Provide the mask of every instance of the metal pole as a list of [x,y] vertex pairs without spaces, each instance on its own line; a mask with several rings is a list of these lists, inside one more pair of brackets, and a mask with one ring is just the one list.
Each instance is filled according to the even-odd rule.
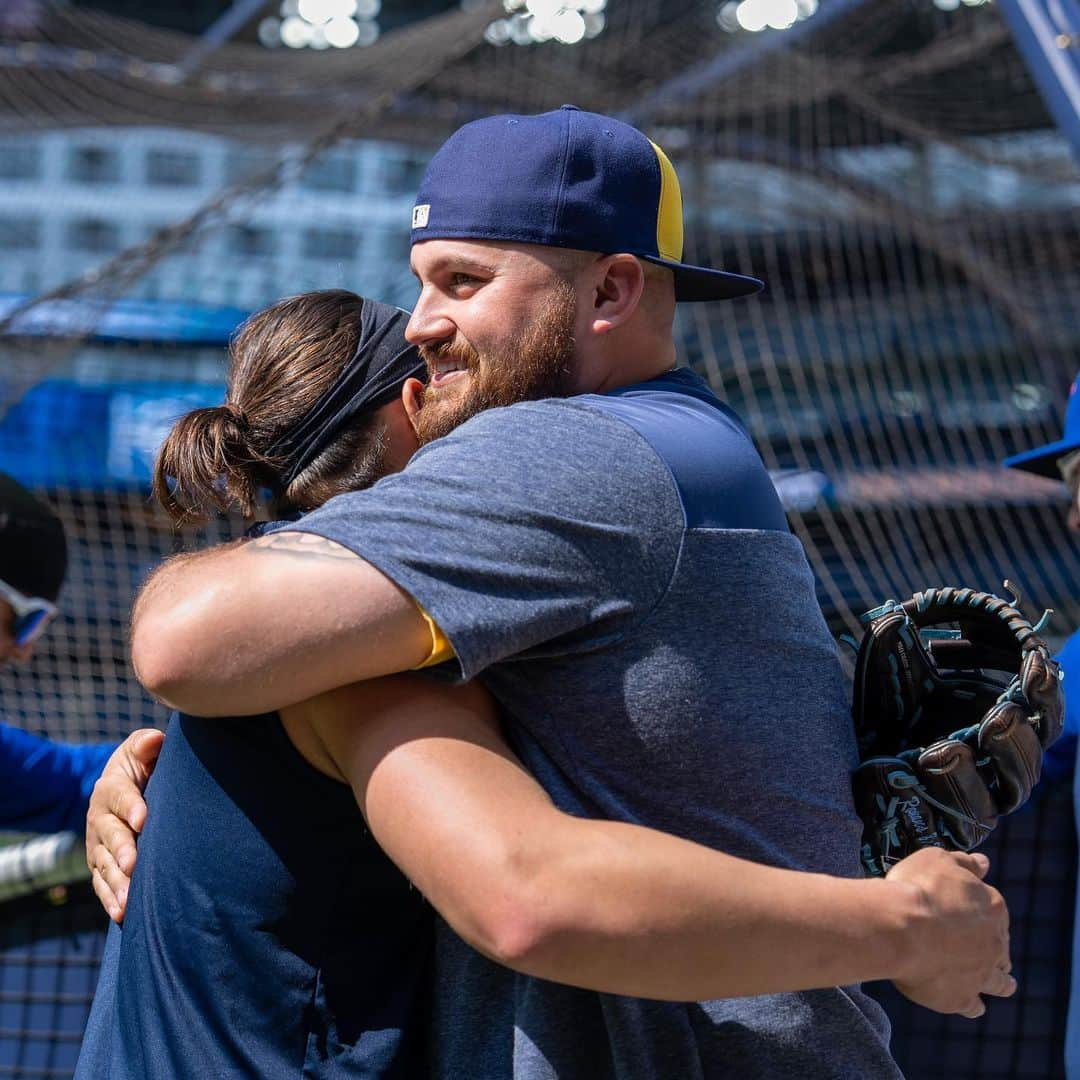
[[1080,162],[1080,6],[1076,0],[997,0],[1002,17],[1008,26],[1027,67],[1041,94],[1053,119],[1068,140],[1076,158]]
[[268,0],[235,0],[201,36],[199,40],[179,63],[177,69],[181,82],[195,71],[206,58],[226,43],[261,10],[266,6]]

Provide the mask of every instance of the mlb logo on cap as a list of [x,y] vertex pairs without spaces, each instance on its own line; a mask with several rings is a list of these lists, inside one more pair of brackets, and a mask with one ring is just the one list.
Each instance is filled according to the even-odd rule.
[[412,244],[443,238],[540,244],[606,253],[626,252],[673,271],[677,300],[712,300],[751,295],[764,286],[757,278],[684,263],[682,201],[678,178],[668,157],[641,132],[621,121],[566,105],[555,111],[533,116],[501,115],[466,124],[447,140],[428,166],[413,212]]

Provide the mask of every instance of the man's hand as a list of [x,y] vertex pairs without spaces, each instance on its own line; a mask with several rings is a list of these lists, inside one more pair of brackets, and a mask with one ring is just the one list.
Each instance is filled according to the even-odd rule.
[[142,793],[156,764],[164,738],[162,731],[150,728],[135,731],[112,754],[93,790],[87,816],[86,850],[94,891],[111,919],[118,923],[123,921],[129,883],[135,866],[137,834],[141,832],[146,819],[147,808]]
[[904,937],[909,944],[905,974],[894,982],[900,992],[917,1003],[933,1010],[976,1018],[986,1011],[981,995],[1007,997],[1015,993],[1016,983],[1010,973],[1008,911],[1000,892],[982,882],[990,863],[984,855],[947,852],[937,848],[926,848],[907,857],[892,868],[885,883],[909,888],[915,907]]

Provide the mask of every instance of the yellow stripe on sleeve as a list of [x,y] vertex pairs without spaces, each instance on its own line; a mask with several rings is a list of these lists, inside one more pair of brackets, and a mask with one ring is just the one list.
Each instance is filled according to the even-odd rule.
[[454,650],[445,635],[429,614],[418,604],[417,607],[428,626],[431,636],[431,651],[427,658],[413,670],[419,670],[442,663],[455,657]]

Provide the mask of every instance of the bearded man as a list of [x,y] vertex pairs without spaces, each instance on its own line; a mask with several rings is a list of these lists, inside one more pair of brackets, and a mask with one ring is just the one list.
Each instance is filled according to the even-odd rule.
[[[567,107],[539,117],[492,117],[458,130],[429,166],[413,215],[412,265],[422,291],[405,333],[422,351],[431,378],[416,423],[425,445],[402,471],[363,491],[339,496],[285,529],[243,545],[168,564],[147,586],[134,615],[133,657],[141,680],[162,699],[191,713],[214,716],[270,712],[353,682],[421,667],[449,651],[445,669],[463,681],[479,678],[498,702],[513,749],[562,811],[651,827],[772,867],[857,879],[859,830],[847,778],[856,753],[843,682],[803,551],[790,532],[768,475],[741,423],[696,375],[679,367],[671,330],[676,300],[720,300],[753,293],[759,281],[682,263],[682,220],[677,178],[665,155],[639,132],[613,119]],[[444,928],[437,952],[433,1073],[446,1078],[879,1076],[899,1075],[888,1054],[888,1024],[877,1006],[854,985],[691,1003],[624,997],[549,983],[535,926],[522,924],[508,952],[520,972],[498,967]],[[749,918],[739,927],[769,955],[771,925]],[[1004,969],[975,990],[1007,992]],[[801,875],[792,874],[783,894],[796,903]],[[600,964],[618,970],[624,959],[614,947]]]

